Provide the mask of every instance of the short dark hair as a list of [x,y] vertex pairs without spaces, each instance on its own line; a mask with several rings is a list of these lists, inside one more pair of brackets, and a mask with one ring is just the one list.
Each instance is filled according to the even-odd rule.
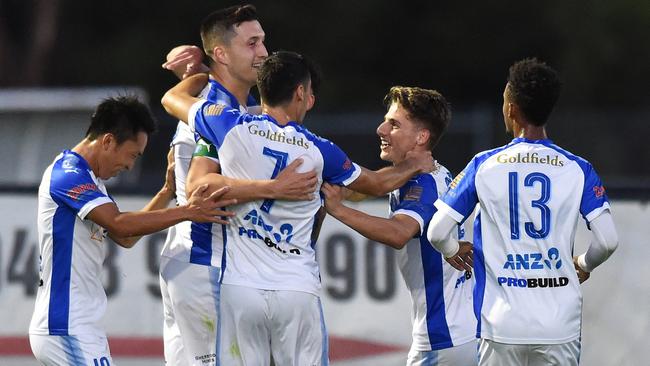
[[116,97],[104,99],[97,107],[91,118],[91,123],[86,133],[86,138],[92,141],[102,134],[109,133],[114,135],[118,144],[120,144],[128,140],[137,140],[137,134],[144,131],[148,136],[156,131],[156,123],[148,107],[139,101],[137,97],[133,96],[119,96]]
[[432,150],[436,146],[446,130],[451,120],[451,109],[449,104],[442,94],[437,91],[415,87],[393,86],[384,98],[384,104],[388,109],[392,103],[397,103],[406,110],[408,117],[430,132],[430,136],[428,144],[429,149]]
[[561,86],[561,82],[556,71],[545,63],[534,58],[528,58],[515,63],[509,68],[508,85],[507,92],[511,102],[517,105],[528,122],[537,126],[542,126],[546,123],[559,97]]
[[235,35],[234,27],[244,22],[257,20],[257,13],[256,9],[252,4],[233,6],[218,10],[208,15],[201,24],[200,33],[204,50],[208,56],[212,56],[212,51],[217,44],[223,44],[228,45],[230,41]]
[[277,106],[291,101],[293,93],[300,83],[306,86],[309,80],[311,80],[311,86],[315,95],[320,86],[321,76],[320,71],[316,64],[308,58],[295,52],[283,51],[278,51],[266,58],[261,67],[258,73],[257,84],[260,96],[264,103],[270,106]]

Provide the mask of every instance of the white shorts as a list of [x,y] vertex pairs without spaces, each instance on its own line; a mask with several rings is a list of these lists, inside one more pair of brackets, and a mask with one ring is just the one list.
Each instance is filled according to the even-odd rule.
[[29,337],[31,349],[34,355],[41,365],[52,366],[64,365],[79,366],[110,366],[114,365],[111,357],[106,336],[87,335],[69,336],[37,335],[30,333]]
[[527,366],[549,366],[553,365],[562,366],[578,366],[580,354],[580,340],[575,340],[570,342],[559,344],[508,344],[495,342],[487,339],[481,339],[479,342],[479,366],[486,366],[516,365]]
[[477,341],[471,341],[464,344],[440,350],[422,351],[411,349],[408,355],[407,366],[476,366],[478,363],[478,358]]
[[221,337],[219,345],[221,366],[239,365],[254,366],[268,366],[272,355],[275,364],[285,366],[324,366],[329,364],[328,355],[328,340],[323,315],[322,307],[319,297],[306,292],[279,290],[263,290],[240,286],[223,284],[221,288]]
[[217,364],[217,344],[219,297],[220,288],[219,284],[220,268],[184,262],[161,256],[160,261],[160,284],[163,303],[164,323],[163,329],[164,353],[167,365],[183,366],[198,365],[204,366]]

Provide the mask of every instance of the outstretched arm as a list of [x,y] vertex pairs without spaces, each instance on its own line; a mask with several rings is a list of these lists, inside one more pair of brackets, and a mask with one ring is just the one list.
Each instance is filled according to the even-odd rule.
[[325,206],[329,214],[367,238],[387,245],[396,249],[400,249],[404,247],[408,241],[420,232],[420,225],[416,220],[406,215],[396,215],[389,219],[372,216],[360,211],[347,207],[342,204],[344,194],[341,187],[332,185],[328,183],[324,183],[321,188],[325,198]]
[[435,168],[435,164],[430,151],[419,151],[421,152],[409,151],[405,160],[396,165],[378,170],[379,171],[372,171],[362,167],[361,175],[350,184],[347,187],[355,191],[374,196],[383,196],[396,189],[404,185],[409,179],[418,174],[432,172]]

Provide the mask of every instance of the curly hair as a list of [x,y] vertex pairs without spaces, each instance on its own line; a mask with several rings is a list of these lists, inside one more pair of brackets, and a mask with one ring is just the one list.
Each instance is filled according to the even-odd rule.
[[393,86],[384,98],[384,104],[388,109],[392,103],[397,103],[406,110],[409,119],[413,120],[429,131],[430,135],[428,146],[431,151],[436,146],[446,130],[451,120],[451,109],[449,104],[442,94],[437,91],[415,87]]
[[556,71],[545,63],[534,58],[528,58],[517,62],[510,67],[509,72],[507,93],[511,101],[518,106],[526,119],[532,124],[539,126],[545,125],[559,97],[561,86],[561,82]]

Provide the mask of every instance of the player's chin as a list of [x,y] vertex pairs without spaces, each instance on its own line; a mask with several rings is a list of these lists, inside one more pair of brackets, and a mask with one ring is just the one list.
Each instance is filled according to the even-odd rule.
[[391,162],[392,162],[392,158],[390,153],[382,149],[380,152],[380,159],[384,161]]

